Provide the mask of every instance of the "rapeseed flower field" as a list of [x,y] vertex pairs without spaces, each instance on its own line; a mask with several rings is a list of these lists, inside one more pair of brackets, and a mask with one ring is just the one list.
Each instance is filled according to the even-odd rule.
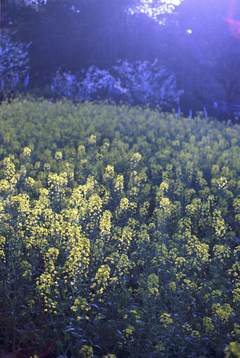
[[175,115],[134,107],[87,103],[76,105],[66,101],[53,103],[43,100],[22,99],[0,105],[0,351],[2,355],[11,353],[18,357],[62,357],[149,358],[240,357],[240,126],[197,117],[192,120],[181,118],[176,119]]

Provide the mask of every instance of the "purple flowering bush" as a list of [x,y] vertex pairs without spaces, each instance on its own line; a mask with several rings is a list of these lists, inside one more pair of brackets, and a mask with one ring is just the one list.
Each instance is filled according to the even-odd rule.
[[85,71],[78,74],[74,74],[67,71],[58,71],[52,81],[51,90],[53,95],[59,98],[64,97],[79,101],[91,101],[106,100],[114,102],[123,102],[135,105],[143,105],[158,106],[170,110],[178,105],[182,93],[177,87],[175,76],[165,68],[159,65],[157,61],[152,62],[144,61],[137,61],[133,63],[126,61],[120,61],[114,66],[108,70],[100,69],[95,66],[91,66]]

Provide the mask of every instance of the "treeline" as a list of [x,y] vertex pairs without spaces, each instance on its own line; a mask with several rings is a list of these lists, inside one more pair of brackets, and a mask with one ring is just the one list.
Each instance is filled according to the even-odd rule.
[[229,0],[224,0],[220,2],[205,0],[199,2],[195,0],[185,0],[173,14],[163,15],[157,21],[143,13],[133,11],[134,6],[138,5],[139,1],[121,0],[60,0],[49,0],[30,4],[23,1],[11,1],[1,5],[4,12],[2,19],[2,26],[10,32],[15,40],[30,44],[29,50],[30,86],[42,94],[59,70],[75,73],[85,70],[94,65],[101,69],[107,70],[116,64],[118,60],[126,60],[132,63],[136,61],[148,61],[153,62],[156,58],[160,64],[175,75],[178,89],[183,91],[180,103],[183,112],[204,110],[208,113],[227,115],[231,112],[240,112],[237,105],[240,101],[240,44],[238,36],[237,17],[237,8],[229,7]]

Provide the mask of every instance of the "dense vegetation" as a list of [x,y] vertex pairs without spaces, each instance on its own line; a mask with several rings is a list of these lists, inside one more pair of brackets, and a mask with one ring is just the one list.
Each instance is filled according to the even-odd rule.
[[[182,1],[169,0],[39,0],[1,0],[0,35],[0,97],[7,98],[10,79],[12,92],[28,90],[32,94],[38,93],[42,96],[50,97],[49,88],[61,74],[70,74],[75,81],[74,87],[79,86],[76,80],[82,77],[82,70],[86,75],[84,82],[93,82],[93,65],[98,76],[103,71],[100,77],[104,77],[105,87],[111,86],[115,77],[112,71],[120,60],[128,63],[128,68],[122,68],[128,72],[130,81],[135,77],[135,88],[139,85],[137,62],[141,64],[142,77],[146,71],[145,83],[151,71],[151,77],[156,77],[156,69],[151,65],[146,67],[146,63],[153,64],[156,58],[162,69],[166,69],[176,81],[176,88],[181,91],[180,106],[183,113],[196,112],[204,109],[209,115],[222,119],[240,117],[240,24],[239,20],[240,4],[238,0],[186,0]],[[149,94],[144,98],[145,104],[155,104],[156,97],[151,95],[151,80],[150,88],[144,87],[144,92]],[[11,64],[10,59],[16,55],[16,42],[24,52],[18,50],[20,57]],[[10,42],[7,46],[12,52],[6,51],[6,35]],[[16,74],[12,74],[13,70],[20,72],[16,84]],[[27,70],[27,80],[20,75]],[[91,93],[97,99],[95,88]],[[105,99],[109,99],[108,93],[104,92]],[[23,67],[26,57],[27,53],[27,66]],[[182,3],[178,6],[174,6],[177,2]],[[63,85],[61,93],[66,89]],[[131,77],[133,68],[135,73]],[[7,56],[7,61],[2,60]],[[134,104],[139,104],[138,99]],[[126,83],[120,83],[125,87]]]
[[46,101],[17,100],[9,104],[3,103],[0,108],[0,294],[0,352],[16,352],[19,356],[55,357],[59,356],[78,357],[223,357],[240,357],[240,275],[240,126],[197,118],[193,121],[135,107],[87,104],[73,105],[67,102],[50,103]]

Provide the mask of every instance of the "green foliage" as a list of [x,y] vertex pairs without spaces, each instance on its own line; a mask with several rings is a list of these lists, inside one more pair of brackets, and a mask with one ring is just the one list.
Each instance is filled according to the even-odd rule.
[[24,356],[117,357],[222,357],[239,357],[240,323],[240,179],[240,127],[197,118],[193,121],[135,107],[83,104],[76,106],[68,102],[51,103],[46,101],[17,100],[9,104],[3,103],[0,108],[0,344],[0,352],[16,352]]

